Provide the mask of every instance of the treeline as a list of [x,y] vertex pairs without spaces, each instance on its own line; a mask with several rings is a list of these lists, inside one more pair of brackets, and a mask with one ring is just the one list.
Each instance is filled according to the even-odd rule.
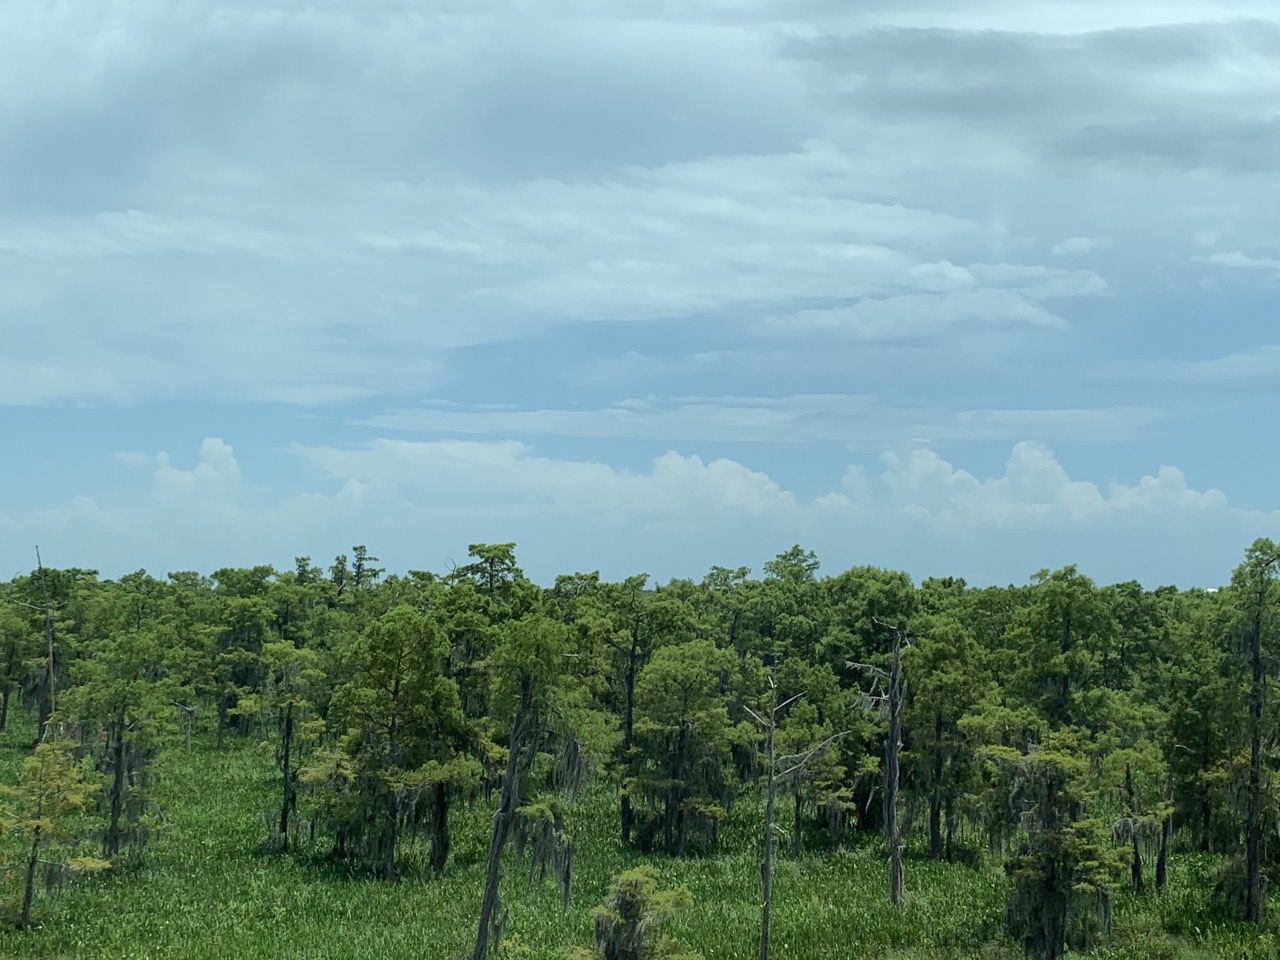
[[509,845],[569,891],[573,848],[563,810],[584,783],[613,785],[620,843],[685,858],[716,850],[719,827],[737,798],[768,792],[767,857],[807,848],[838,849],[860,831],[887,835],[886,897],[901,887],[901,844],[911,841],[936,859],[1002,862],[1009,878],[1007,929],[1034,956],[1052,958],[1106,936],[1117,891],[1165,888],[1173,847],[1228,853],[1216,892],[1242,919],[1261,923],[1267,878],[1280,866],[1280,766],[1272,750],[1279,721],[1271,692],[1280,637],[1280,545],[1259,539],[1221,591],[1096,584],[1074,567],[1037,573],[1026,586],[973,588],[957,577],[913,582],[903,573],[865,566],[822,577],[815,555],[796,546],[765,564],[762,576],[716,566],[703,579],[654,584],[643,574],[614,583],[588,572],[561,576],[547,589],[523,576],[511,544],[473,544],[468,562],[447,572],[386,576],[363,546],[323,569],[301,556],[292,571],[261,567],[102,580],[93,570],[41,568],[0,585],[0,728],[28,710],[37,741],[20,779],[0,799],[19,895],[14,919],[29,924],[37,876],[99,869],[141,854],[159,818],[150,801],[156,760],[164,750],[192,750],[193,725],[213,726],[217,750],[239,737],[272,743],[278,768],[278,802],[263,817],[265,847],[283,854],[302,846],[393,881],[406,870],[442,871],[449,860],[454,806],[484,802],[495,810],[473,958],[484,960],[501,925],[502,852]]

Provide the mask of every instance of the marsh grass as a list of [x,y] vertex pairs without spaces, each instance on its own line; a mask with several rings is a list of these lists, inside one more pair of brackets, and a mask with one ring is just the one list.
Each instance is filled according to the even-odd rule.
[[[157,767],[156,808],[162,821],[142,859],[101,878],[85,879],[38,901],[38,925],[28,932],[0,932],[0,955],[85,960],[308,958],[312,960],[453,960],[472,945],[487,841],[488,809],[482,804],[457,808],[453,858],[439,878],[426,869],[425,843],[408,845],[403,881],[391,885],[335,865],[314,848],[286,858],[261,853],[262,812],[276,800],[271,754],[234,740],[226,753],[216,753],[208,736],[198,738],[194,754],[169,753]],[[1022,953],[1001,936],[1005,882],[998,868],[950,865],[910,856],[904,905],[895,911],[885,899],[886,869],[874,837],[833,855],[818,853],[779,860],[775,875],[773,955],[778,960],[1016,958]],[[669,922],[668,932],[709,960],[738,960],[756,955],[758,931],[758,804],[740,802],[722,831],[721,853],[685,861],[637,855],[617,843],[615,798],[608,790],[587,791],[570,812],[578,849],[571,909],[563,915],[553,887],[531,887],[511,864],[503,877],[509,914],[505,957],[558,958],[567,946],[591,943],[592,909],[604,898],[612,876],[643,861],[656,865],[664,886],[688,885],[695,905]],[[1170,894],[1120,899],[1114,941],[1092,955],[1110,960],[1154,957],[1181,960],[1275,956],[1275,939],[1215,914],[1209,895],[1217,859],[1189,855],[1175,860]],[[33,734],[20,723],[0,737],[0,776],[12,781]]]

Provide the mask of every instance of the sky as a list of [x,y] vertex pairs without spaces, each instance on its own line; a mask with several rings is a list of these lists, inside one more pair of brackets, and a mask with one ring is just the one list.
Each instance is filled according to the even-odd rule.
[[699,578],[715,565],[753,569],[797,543],[816,552],[827,575],[863,564],[1004,585],[1072,562],[1097,581],[1210,587],[1225,582],[1253,539],[1280,533],[1280,10],[1273,0],[857,0],[113,0],[97,4],[7,0],[0,8],[0,578],[46,564],[122,574],[330,560],[362,543],[391,571],[450,569],[473,543],[516,541],[518,562],[539,583],[573,571]]

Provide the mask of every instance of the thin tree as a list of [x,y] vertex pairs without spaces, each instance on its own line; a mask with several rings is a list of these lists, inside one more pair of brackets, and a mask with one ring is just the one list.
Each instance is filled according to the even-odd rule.
[[[497,694],[513,705],[507,759],[498,808],[493,817],[476,941],[470,960],[487,960],[491,939],[500,940],[502,921],[500,890],[502,851],[514,831],[521,808],[521,786],[538,750],[538,736],[543,727],[542,717],[552,702],[563,669],[566,635],[563,625],[544,616],[535,614],[506,624],[503,639],[492,657],[492,666],[496,668]],[[570,878],[571,858],[554,843],[533,851],[535,858],[548,855],[557,858],[557,879],[566,893]]]
[[779,704],[776,682],[771,674],[769,678],[770,692],[770,704],[767,719],[744,705],[745,709],[765,732],[765,745],[767,769],[765,823],[762,860],[760,869],[763,894],[760,947],[760,960],[768,960],[769,953],[774,840],[777,829],[774,816],[777,782],[799,771],[835,741],[846,735],[847,731],[834,734],[808,750],[777,758],[775,751],[775,737],[778,713],[803,696],[801,691]]
[[[900,757],[902,744],[902,726],[901,717],[905,688],[901,661],[903,648],[910,646],[909,640],[899,627],[874,619],[877,624],[892,631],[894,640],[890,670],[886,673],[883,669],[872,665],[847,661],[846,666],[869,672],[873,678],[872,692],[866,696],[867,704],[876,706],[887,714],[888,728],[885,744],[885,763],[883,785],[884,832],[888,847],[889,871],[889,896],[892,904],[899,905],[903,894],[902,840],[898,818],[898,800]],[[886,692],[881,695],[875,694],[876,684],[881,681],[887,682]]]

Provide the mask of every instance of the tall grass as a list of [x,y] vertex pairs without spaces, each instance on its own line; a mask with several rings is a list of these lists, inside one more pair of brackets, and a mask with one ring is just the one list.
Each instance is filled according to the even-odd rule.
[[[202,737],[194,754],[170,753],[159,766],[156,805],[164,821],[141,860],[98,879],[85,879],[38,902],[39,924],[29,932],[0,932],[0,955],[85,960],[308,958],[312,960],[452,960],[471,946],[480,895],[490,810],[483,804],[457,809],[453,857],[442,877],[429,874],[421,846],[407,848],[405,878],[395,885],[344,871],[318,855],[266,856],[257,850],[264,833],[261,815],[277,798],[271,753],[236,741],[221,755]],[[781,859],[775,873],[773,956],[780,960],[845,960],[849,958],[1015,958],[1022,954],[1001,937],[1005,881],[998,869],[941,864],[917,856],[908,860],[905,903],[897,911],[886,902],[887,875],[880,844],[872,838],[840,852]],[[617,842],[615,796],[602,789],[586,792],[570,812],[578,853],[571,909],[562,915],[556,890],[529,886],[512,864],[504,875],[504,898],[509,908],[505,957],[556,958],[569,944],[590,944],[593,907],[605,896],[611,877],[643,859]],[[664,885],[688,885],[696,906],[671,921],[667,931],[710,960],[737,960],[755,955],[759,928],[758,804],[739,803],[722,833],[721,853],[697,859],[646,858],[658,867]],[[1174,862],[1173,889],[1163,897],[1125,898],[1117,907],[1115,940],[1093,955],[1102,958],[1233,958],[1274,955],[1274,937],[1216,917],[1208,900],[1214,860],[1188,856]],[[32,733],[20,724],[0,738],[0,777],[12,779]]]

